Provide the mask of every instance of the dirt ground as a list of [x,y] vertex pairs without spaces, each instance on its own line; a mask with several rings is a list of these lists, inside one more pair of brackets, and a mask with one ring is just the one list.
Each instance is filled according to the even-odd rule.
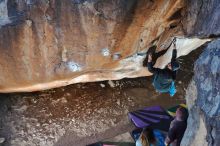
[[147,77],[132,79],[125,79],[118,81],[106,81],[91,83],[76,84],[60,88],[44,91],[31,93],[1,94],[0,97],[0,136],[6,139],[2,146],[50,146],[54,145],[59,146],[83,146],[124,133],[130,131],[134,128],[127,117],[127,112],[138,109],[146,106],[159,105],[166,108],[185,102],[184,96],[185,94],[185,90],[193,74],[192,69],[194,60],[197,58],[201,51],[202,50],[191,53],[190,58],[184,57],[180,59],[181,65],[181,69],[178,74],[176,85],[177,85],[177,94],[173,97],[171,97],[167,94],[159,94],[155,92],[151,83],[151,77]]

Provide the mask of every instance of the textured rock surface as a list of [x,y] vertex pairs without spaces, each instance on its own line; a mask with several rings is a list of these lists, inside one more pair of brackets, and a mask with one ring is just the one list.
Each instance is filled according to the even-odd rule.
[[2,144],[5,140],[5,138],[0,138],[0,144]]
[[214,146],[220,146],[220,90],[219,92],[220,86],[220,46],[220,40],[216,40],[209,44],[198,60],[196,61],[194,71],[195,74],[193,80],[188,89],[187,94],[187,103],[189,107],[190,112],[190,116],[188,122],[188,126],[182,144],[184,146],[190,146],[188,145],[196,146],[200,145],[201,146],[205,145]]
[[186,15],[187,19],[184,19],[184,28],[186,31],[188,35],[195,36],[205,37],[210,36],[214,37],[220,35],[220,26],[219,28],[220,20],[220,10],[219,12],[220,6],[220,0],[186,0],[187,4],[187,10]]
[[[120,79],[126,77],[133,77],[150,75],[145,68],[142,67],[142,62],[145,57],[143,54],[152,43],[156,44],[159,46],[157,51],[165,49],[170,43],[173,36],[184,36],[181,22],[182,16],[182,11],[185,6],[184,0],[151,1],[139,0],[74,0],[21,0],[17,1],[11,0],[1,0],[0,3],[0,65],[0,92],[32,91],[45,89],[62,86],[73,83],[114,79]],[[192,50],[206,42],[206,40],[196,41],[190,41],[182,39],[177,47],[179,48],[178,54],[183,54]],[[161,62],[158,62],[159,67],[163,67],[170,59],[171,49],[166,56],[161,58]]]

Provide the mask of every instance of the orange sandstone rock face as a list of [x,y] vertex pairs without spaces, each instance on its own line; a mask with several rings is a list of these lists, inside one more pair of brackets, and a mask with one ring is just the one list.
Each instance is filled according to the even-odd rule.
[[[13,2],[10,0],[4,0],[0,2],[0,20],[5,20],[0,22],[0,92],[9,92],[32,91],[42,90],[67,85],[72,83],[120,79],[126,77],[134,77],[152,75],[141,65],[145,57],[144,53],[153,44],[159,45],[157,51],[166,49],[174,36],[180,37],[177,41],[178,56],[185,55],[209,40],[189,39],[185,39],[182,27],[180,21],[181,21],[185,5],[183,0],[150,1],[142,0],[104,0],[98,1],[76,0],[36,0],[21,0],[17,2]],[[173,46],[171,46],[166,55],[162,56],[155,66],[163,68],[169,61]]]

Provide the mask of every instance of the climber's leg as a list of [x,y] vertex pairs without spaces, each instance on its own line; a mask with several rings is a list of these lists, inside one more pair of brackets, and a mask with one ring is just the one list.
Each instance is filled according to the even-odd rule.
[[177,71],[180,67],[178,60],[176,59],[177,57],[177,51],[175,48],[172,53],[171,63],[171,67],[173,71]]

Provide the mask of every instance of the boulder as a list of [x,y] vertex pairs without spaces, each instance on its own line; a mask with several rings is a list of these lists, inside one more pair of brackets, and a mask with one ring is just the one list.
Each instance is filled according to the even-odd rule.
[[[117,80],[127,77],[129,78],[152,75],[142,65],[147,49],[153,45],[158,45],[157,51],[166,50],[170,44],[174,36],[177,37],[178,56],[185,55],[208,41],[207,39],[202,40],[195,38],[186,38],[182,24],[187,4],[184,0],[154,1],[136,0],[103,0],[99,1],[81,0],[64,0],[60,1],[54,0],[47,1],[43,0],[21,0],[17,1],[11,0],[0,0],[0,17],[1,21],[0,26],[0,92],[28,92],[48,89],[81,82],[88,82],[104,80]],[[172,45],[166,55],[161,57],[155,67],[163,68],[170,61],[170,57],[173,47]]]
[[220,91],[219,93],[220,85],[220,80],[219,76],[220,70],[220,39],[218,39],[209,44],[196,62],[194,69],[194,76],[192,81],[188,88],[186,97],[187,103],[189,109],[189,113],[188,126],[181,144],[183,146],[199,146],[197,145],[204,146],[220,146]]

